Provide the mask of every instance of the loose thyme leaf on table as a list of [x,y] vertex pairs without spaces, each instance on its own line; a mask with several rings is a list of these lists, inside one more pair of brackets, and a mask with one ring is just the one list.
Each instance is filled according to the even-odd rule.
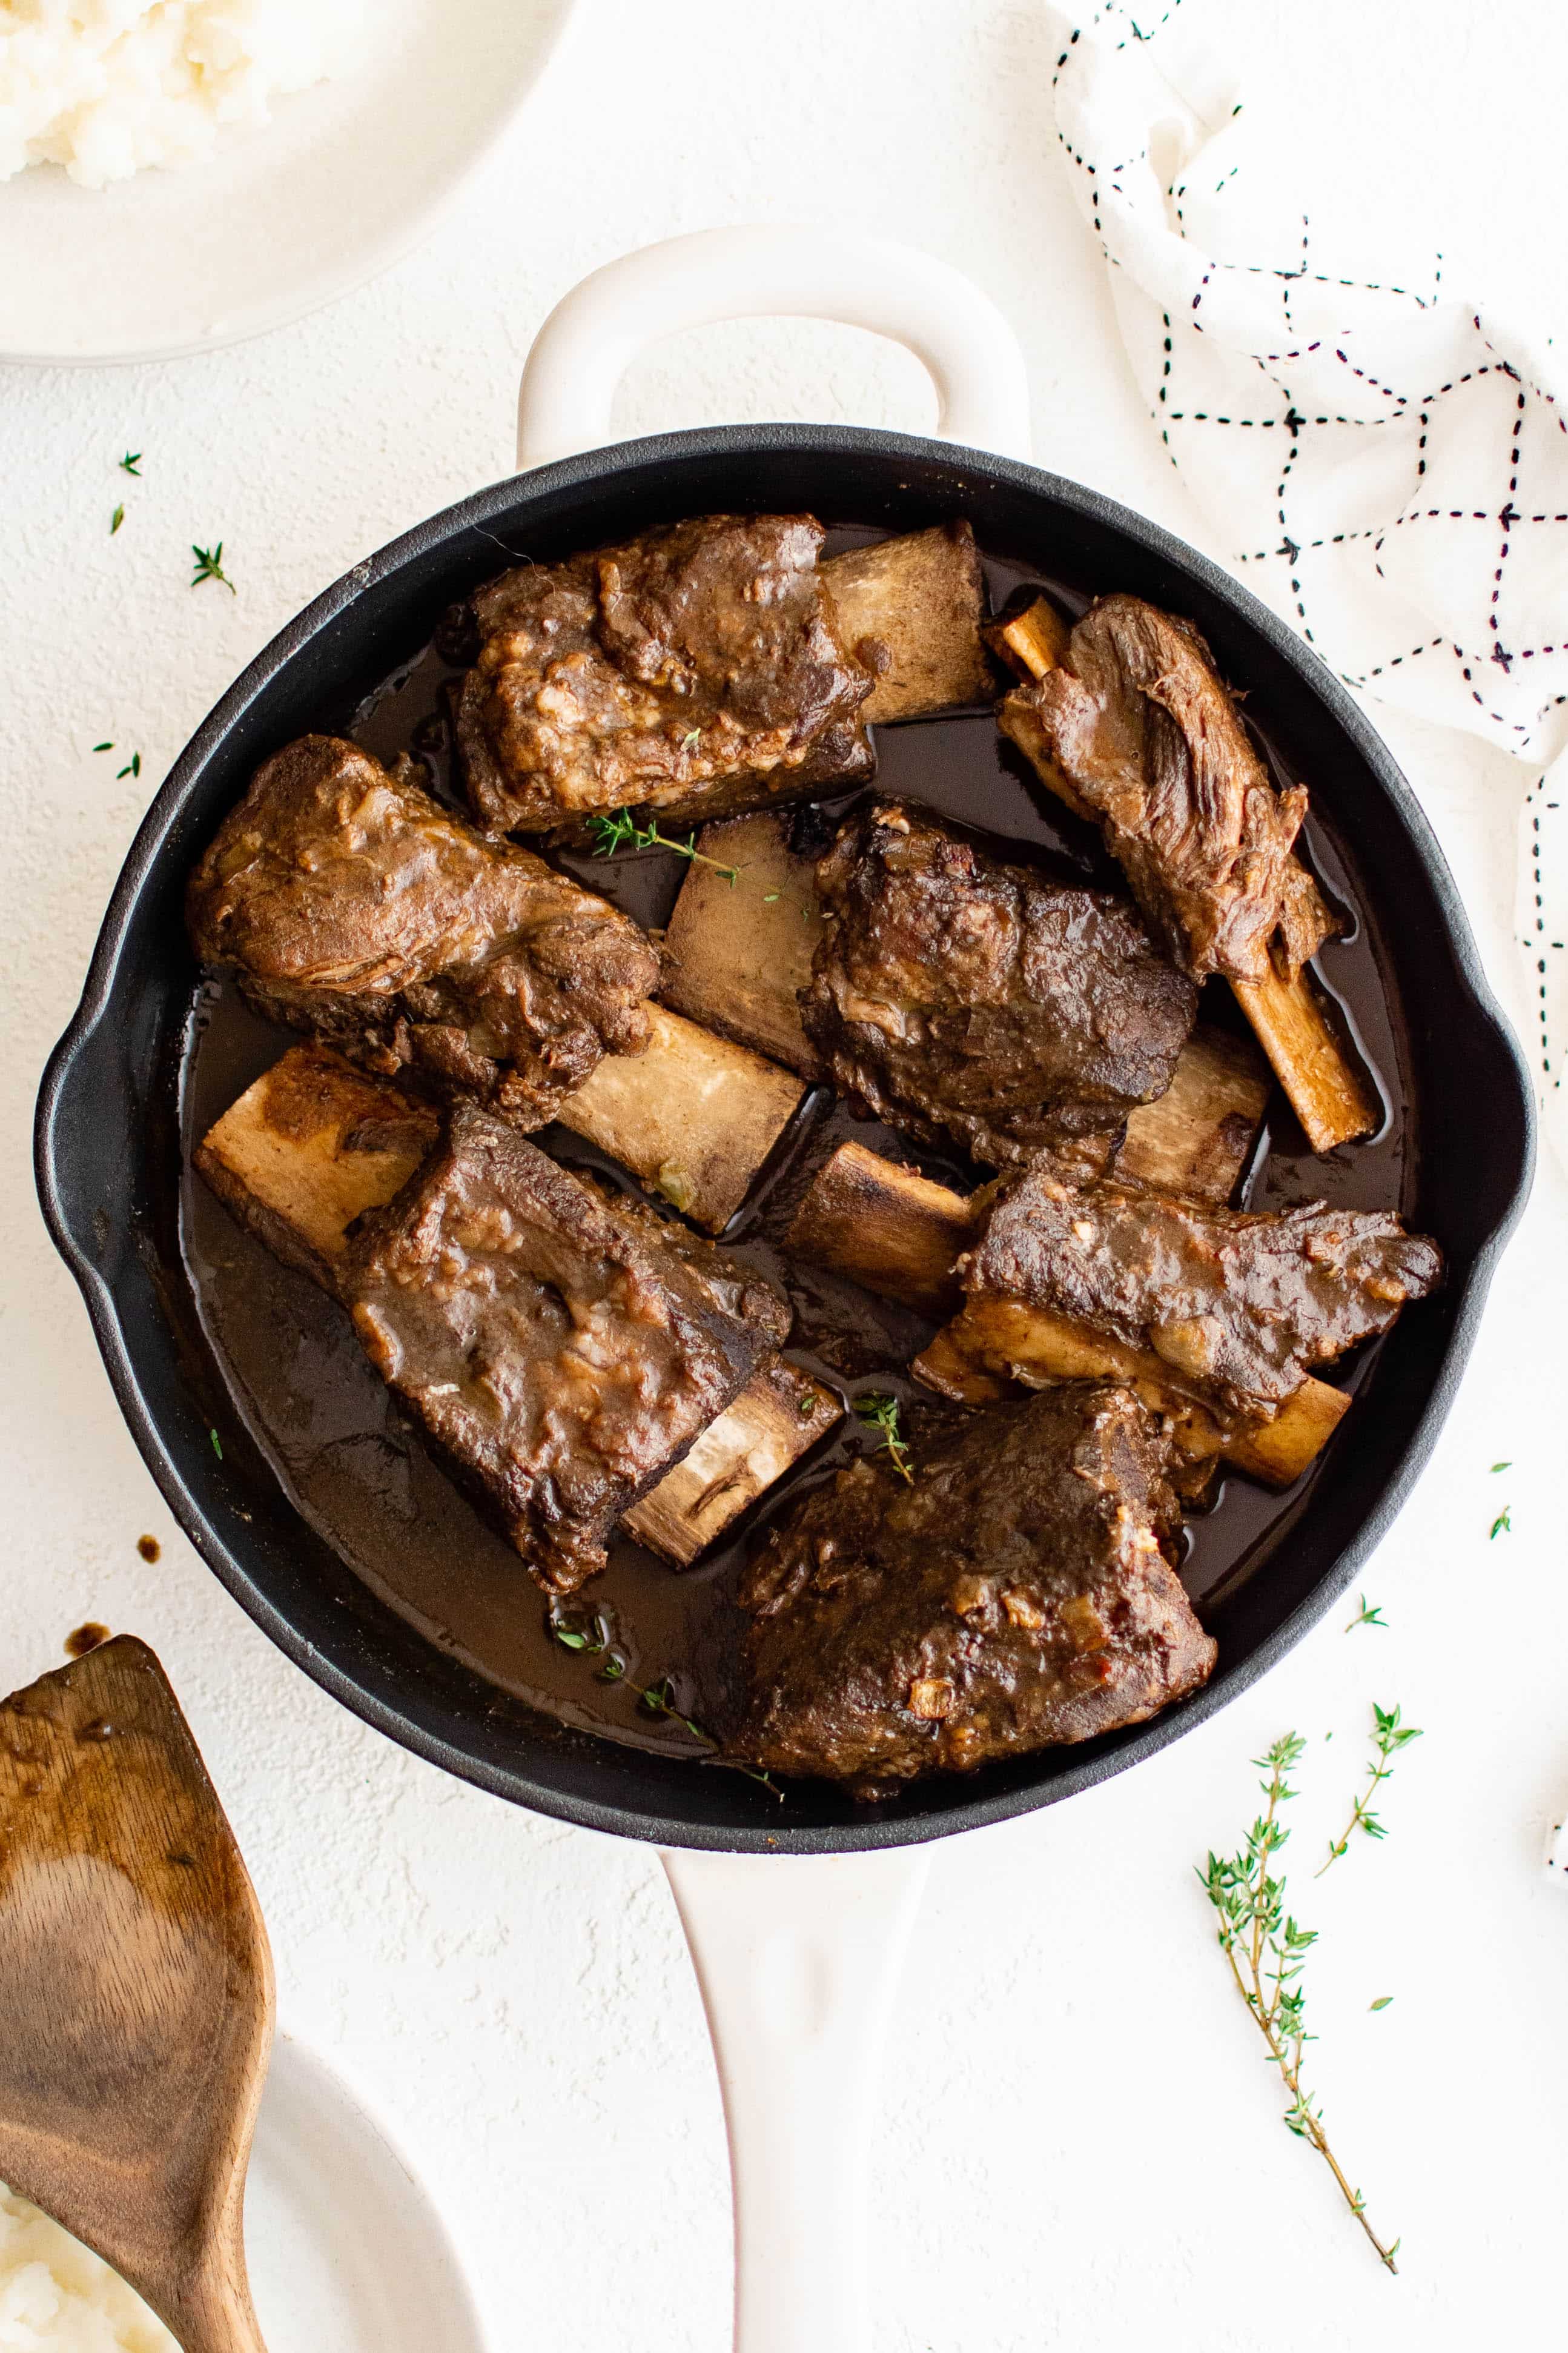
[[1357,1829],[1374,1840],[1383,1840],[1387,1831],[1370,1803],[1380,1784],[1391,1777],[1394,1757],[1412,1741],[1422,1736],[1421,1728],[1403,1725],[1399,1704],[1387,1711],[1373,1704],[1374,1739],[1370,1780],[1364,1794],[1355,1800],[1351,1818],[1340,1838],[1331,1843],[1329,1854],[1315,1876],[1321,1876],[1345,1853]]
[[914,1482],[909,1447],[901,1436],[900,1427],[900,1407],[897,1399],[889,1395],[870,1393],[853,1399],[853,1409],[857,1419],[868,1427],[880,1430],[883,1438],[882,1451],[889,1451],[894,1470],[910,1484]]
[[128,453],[121,456],[118,463],[120,469],[132,476],[140,478],[140,461],[142,453]]
[[121,529],[125,518],[125,506],[121,503],[117,505],[113,512],[110,528],[110,535],[115,535]]
[[1500,1533],[1511,1533],[1510,1506],[1506,1506],[1492,1523],[1489,1531],[1489,1540],[1494,1540]]
[[[618,1683],[626,1677],[626,1661],[611,1644],[610,1627],[602,1611],[595,1610],[585,1620],[565,1617],[552,1609],[545,1620],[549,1632],[565,1648],[604,1658],[597,1679]],[[719,1746],[710,1734],[677,1708],[672,1677],[667,1674],[647,1686],[633,1686],[639,1703],[651,1715],[667,1716],[713,1750]],[[765,1771],[731,1758],[720,1758],[721,1762],[764,1786],[782,1804],[784,1796]]]
[[1317,1932],[1303,1927],[1285,1910],[1286,1879],[1272,1867],[1289,1833],[1279,1819],[1281,1808],[1296,1796],[1289,1779],[1307,1744],[1289,1733],[1253,1762],[1268,1776],[1261,1785],[1266,1803],[1237,1853],[1224,1859],[1211,1852],[1198,1875],[1218,1918],[1218,1939],[1242,1997],[1263,2038],[1290,2101],[1282,2121],[1322,2157],[1357,2221],[1389,2272],[1395,2273],[1399,2240],[1385,2245],[1372,2227],[1361,2191],[1352,2187],[1329,2145],[1320,2105],[1302,2082],[1304,2045],[1314,2039],[1305,2027],[1303,1968]]
[[237,594],[222,565],[223,543],[220,540],[210,551],[193,543],[192,550],[195,566],[190,585],[194,586],[210,579],[220,583],[230,589],[230,594]]
[[1386,1622],[1382,1614],[1381,1606],[1368,1608],[1364,1595],[1358,1597],[1359,1606],[1357,1612],[1346,1625],[1344,1630],[1351,1630],[1362,1624],[1386,1629]]

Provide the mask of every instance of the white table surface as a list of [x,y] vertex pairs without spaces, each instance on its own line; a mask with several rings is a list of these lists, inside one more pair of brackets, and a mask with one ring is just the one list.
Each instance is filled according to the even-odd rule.
[[[1201,537],[1123,370],[1100,269],[1058,174],[1046,96],[1058,32],[1032,0],[687,0],[671,10],[586,0],[502,159],[425,251],[335,310],[247,347],[145,372],[0,375],[0,788],[5,793],[4,1276],[0,1388],[6,1562],[0,1689],[58,1662],[64,1632],[89,1615],[152,1640],[176,1681],[259,1886],[276,1947],[283,2015],[398,2121],[449,2217],[502,2353],[719,2353],[727,2344],[729,2230],[721,2112],[694,1984],[653,1855],[507,1810],[366,1732],[270,1649],[178,1536],[117,1415],[76,1291],[47,1244],[32,1197],[28,1127],[38,1070],[74,1003],[105,899],[140,814],[185,736],[246,660],[309,597],[368,549],[506,468],[518,363],[546,310],[585,269],[660,234],[746,217],[861,218],[966,268],[1007,310],[1029,353],[1040,459]],[[1039,2353],[1047,2345],[1192,2348],[1436,2348],[1560,2329],[1568,1901],[1540,1868],[1544,1825],[1568,1798],[1568,1588],[1563,1556],[1564,1189],[1545,1168],[1435,1462],[1363,1581],[1390,1626],[1346,1634],[1342,1608],[1258,1689],[1148,1766],[1057,1810],[941,1851],[891,2035],[874,2189],[884,2353]],[[1307,12],[1252,6],[1256,87],[1310,164],[1315,110],[1340,109],[1383,142],[1368,169],[1409,187],[1414,227],[1530,293],[1564,277],[1542,227],[1505,226],[1531,186],[1549,194],[1568,42],[1551,0],[1521,0],[1506,51],[1466,0],[1324,0]],[[1317,2162],[1280,2128],[1279,2093],[1225,1972],[1191,1866],[1251,1817],[1251,1757],[1289,1725],[1313,1736],[1294,1829],[1306,1864],[1349,1805],[1373,1697],[1426,1728],[1386,1795],[1392,1834],[1297,1894],[1323,1936],[1311,1962],[1316,2077],[1334,2135],[1379,2223],[1405,2235],[1402,2278],[1382,2274]],[[931,396],[913,364],[848,331],[771,324],[692,335],[643,363],[622,396],[626,427],[791,415],[926,426]],[[1444,839],[1500,992],[1518,1003],[1510,934],[1517,779],[1471,744],[1386,723]],[[190,543],[221,537],[239,595],[186,587]],[[140,781],[89,748],[103,736],[143,754]],[[114,470],[125,448],[145,451],[141,484]]]

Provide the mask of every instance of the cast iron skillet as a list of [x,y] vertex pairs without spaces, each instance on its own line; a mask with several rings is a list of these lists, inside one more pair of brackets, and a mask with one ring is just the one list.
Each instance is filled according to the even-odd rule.
[[[934,441],[859,429],[782,426],[689,431],[576,456],[478,493],[357,565],[277,638],[219,703],[176,764],[141,828],[109,907],[80,1006],[47,1069],[37,1114],[37,1181],[49,1229],[80,1286],[121,1409],[176,1519],[229,1591],[296,1662],[362,1717],[434,1762],[503,1797],[588,1827],[676,1846],[806,1853],[933,1839],[1056,1800],[1139,1761],[1217,1710],[1281,1656],[1328,1607],[1386,1530],[1432,1449],[1474,1336],[1489,1278],[1528,1190],[1533,1151],[1532,1098],[1518,1050],[1486,985],[1458,896],[1432,834],[1390,754],[1338,683],[1287,626],[1203,557],[1111,501],[1027,465]],[[796,510],[898,533],[963,516],[986,553],[1094,591],[1130,590],[1194,620],[1352,853],[1363,906],[1401,982],[1420,1175],[1411,1220],[1442,1240],[1450,1275],[1444,1293],[1395,1327],[1321,1479],[1265,1567],[1213,1612],[1220,1663],[1207,1689],[1142,1728],[918,1788],[886,1819],[826,1791],[779,1807],[745,1778],[645,1753],[544,1720],[424,1641],[359,1581],[287,1500],[268,1463],[241,1437],[216,1455],[208,1430],[234,1426],[221,1375],[203,1334],[179,1245],[180,1090],[196,977],[182,920],[182,894],[191,864],[265,755],[308,728],[346,725],[357,702],[429,638],[445,607],[502,566],[502,548],[545,559],[704,511]]]

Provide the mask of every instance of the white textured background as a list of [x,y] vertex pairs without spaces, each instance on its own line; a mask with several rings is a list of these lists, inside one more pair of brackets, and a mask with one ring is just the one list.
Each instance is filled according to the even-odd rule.
[[[502,2353],[719,2353],[727,2343],[728,2235],[721,2115],[694,1986],[652,1855],[527,1819],[447,1780],[357,1726],[270,1650],[176,1535],[117,1417],[79,1303],[33,1206],[27,1137],[37,1074],[76,997],[104,901],[142,808],[193,725],[272,631],[355,557],[506,467],[517,366],[545,311],[585,269],[660,234],[746,217],[861,218],[966,268],[1008,311],[1029,353],[1039,457],[1194,536],[1194,523],[1126,376],[1096,255],[1057,171],[1047,95],[1058,30],[1033,0],[684,0],[670,8],[586,0],[500,160],[427,249],[335,310],[248,347],[144,372],[0,375],[0,788],[5,792],[1,1398],[7,1549],[0,1688],[55,1663],[65,1630],[90,1614],[149,1637],[180,1687],[259,1885],[276,1944],[284,2021],[329,2052],[401,2125],[452,2223]],[[1427,2349],[1561,2331],[1568,1897],[1539,1868],[1544,1824],[1568,1799],[1562,1469],[1568,1289],[1562,1178],[1544,1171],[1436,1463],[1364,1580],[1390,1630],[1344,1633],[1342,1609],[1258,1691],[1149,1766],[1053,1813],[941,1852],[891,2038],[875,2180],[879,2353],[1041,2353],[1047,2346]],[[1358,171],[1406,190],[1412,232],[1446,245],[1449,276],[1563,307],[1560,112],[1568,34],[1552,0],[1487,11],[1457,0],[1321,0],[1310,12],[1234,0],[1254,110],[1267,106],[1308,172],[1331,151],[1351,224]],[[1387,1793],[1388,1844],[1362,1843],[1300,1906],[1324,1931],[1310,1968],[1327,2118],[1380,2223],[1405,2235],[1402,2278],[1381,2274],[1316,2162],[1279,2128],[1278,2092],[1214,1947],[1191,1863],[1250,1818],[1253,1753],[1289,1725],[1313,1736],[1295,1838],[1304,1865],[1348,1807],[1373,1696],[1426,1728]],[[786,415],[927,426],[931,400],[914,364],[849,331],[773,325],[696,334],[647,358],[621,396],[626,428]],[[1387,727],[1451,854],[1496,981],[1510,1003],[1513,781],[1488,754],[1405,724]],[[189,543],[222,536],[239,596],[187,589]],[[89,748],[104,735],[144,755],[137,784]],[[146,452],[141,486],[114,470],[124,448]],[[134,1551],[143,1528],[165,1546],[156,1568]]]

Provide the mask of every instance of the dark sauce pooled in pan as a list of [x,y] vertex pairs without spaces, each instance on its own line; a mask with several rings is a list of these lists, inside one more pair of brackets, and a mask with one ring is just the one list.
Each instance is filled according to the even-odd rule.
[[[343,1311],[237,1226],[189,1166],[189,1146],[296,1038],[255,1018],[231,984],[205,982],[195,1009],[184,1077],[184,1240],[205,1325],[242,1418],[299,1509],[363,1581],[424,1636],[518,1698],[564,1723],[671,1754],[700,1753],[686,1731],[640,1707],[637,1688],[669,1674],[681,1713],[715,1728],[728,1718],[741,1615],[731,1598],[740,1569],[763,1525],[852,1453],[876,1448],[878,1434],[847,1418],[685,1573],[617,1534],[606,1572],[576,1599],[574,1619],[598,1614],[627,1672],[619,1681],[602,1680],[596,1656],[563,1647],[548,1630],[546,1602],[518,1558],[435,1464],[361,1349]],[[787,1287],[796,1315],[788,1356],[847,1398],[868,1390],[898,1395],[918,1454],[921,1415],[939,1409],[903,1371],[934,1328],[921,1317],[781,1254],[777,1243],[811,1175],[835,1144],[850,1135],[965,1191],[979,1180],[974,1169],[849,1114],[823,1089],[810,1094],[725,1243]],[[1314,1156],[1279,1091],[1244,1197],[1248,1207],[1280,1208],[1316,1198],[1355,1208],[1411,1208],[1414,1177],[1398,993],[1361,903],[1351,850],[1314,818],[1305,834],[1306,853],[1345,923],[1317,967],[1342,1010],[1387,1108],[1382,1131],[1368,1142]],[[1056,807],[984,710],[878,730],[877,792],[917,800],[1052,864],[1066,878],[1124,888],[1091,831]],[[1317,1476],[1333,1476],[1333,1443],[1321,1465],[1283,1496],[1231,1475],[1213,1509],[1190,1520],[1183,1577],[1194,1600],[1215,1599],[1263,1569]],[[347,731],[384,761],[412,750],[438,794],[453,798],[443,691],[467,657],[459,623],[446,628],[360,709]],[[666,922],[687,869],[672,853],[647,853],[611,861],[569,853],[562,864],[649,927]],[[630,1185],[616,1166],[565,1129],[546,1128],[537,1139],[564,1161]],[[987,563],[994,607],[1021,581],[1044,581],[1075,612],[1088,600],[1038,572]],[[1242,1019],[1224,983],[1207,984],[1200,1018],[1239,1029]],[[1376,1344],[1326,1373],[1341,1387],[1360,1388],[1375,1356]],[[1249,708],[1247,718],[1279,783],[1297,781]],[[881,534],[836,533],[830,550]]]

